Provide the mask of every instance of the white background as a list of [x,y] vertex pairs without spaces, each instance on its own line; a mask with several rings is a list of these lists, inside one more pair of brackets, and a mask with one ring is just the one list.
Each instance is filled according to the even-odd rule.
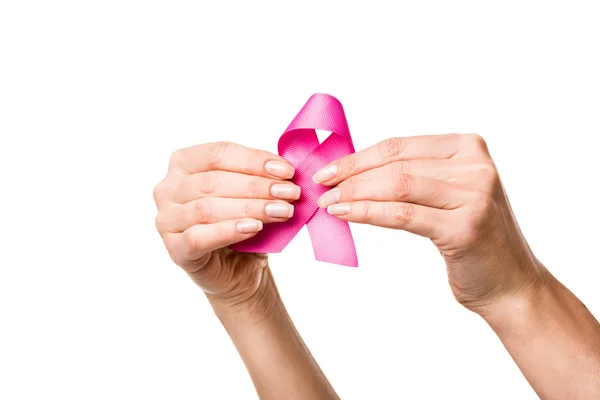
[[[476,131],[486,137],[522,228],[538,258],[596,314],[600,315],[598,243],[598,136],[600,132],[599,13],[592,2],[376,2],[299,2],[95,1],[6,1],[0,5],[0,399],[254,399],[254,390],[237,353],[197,287],[170,260],[154,227],[153,186],[164,176],[170,152],[178,148],[207,141],[227,140],[275,152],[278,136],[313,92],[328,92],[343,102],[358,150],[390,136]],[[281,293],[298,329],[343,399],[531,399],[536,397],[496,337],[480,318],[460,307],[451,296],[442,259],[429,241],[402,232],[352,225],[361,267],[354,269],[315,262],[306,230],[271,262]]]

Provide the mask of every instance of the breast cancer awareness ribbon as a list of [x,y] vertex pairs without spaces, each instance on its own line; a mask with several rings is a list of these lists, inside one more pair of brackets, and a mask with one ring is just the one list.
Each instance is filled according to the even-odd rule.
[[[315,258],[320,261],[354,267],[359,266],[354,243],[348,223],[339,219],[317,205],[318,198],[330,188],[313,182],[312,177],[319,169],[342,157],[355,152],[348,125],[342,105],[335,97],[325,94],[314,94],[306,103],[279,139],[278,146],[278,153],[296,168],[292,181],[301,187],[301,196],[294,204],[294,216],[285,222],[265,224],[263,230],[253,237],[229,247],[235,250],[246,252],[275,253],[281,252],[303,227],[307,226],[313,247]],[[315,129],[332,132],[325,141],[320,144]]]

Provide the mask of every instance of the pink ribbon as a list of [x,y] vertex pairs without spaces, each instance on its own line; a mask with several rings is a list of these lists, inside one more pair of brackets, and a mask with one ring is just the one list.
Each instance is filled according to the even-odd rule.
[[[246,252],[275,253],[281,252],[300,230],[307,224],[316,260],[356,267],[358,263],[355,247],[348,223],[339,219],[317,205],[318,198],[330,188],[313,182],[312,177],[318,170],[335,160],[355,152],[346,118],[341,104],[335,97],[325,94],[314,94],[306,103],[279,139],[278,146],[279,154],[295,167],[296,171],[292,181],[301,187],[301,198],[294,203],[294,216],[285,222],[265,224],[263,230],[253,237],[230,247],[235,250]],[[333,132],[323,143],[319,143],[315,129]]]

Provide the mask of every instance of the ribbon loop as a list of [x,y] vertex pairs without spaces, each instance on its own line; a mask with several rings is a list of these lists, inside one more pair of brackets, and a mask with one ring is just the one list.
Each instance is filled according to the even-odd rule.
[[[347,222],[339,219],[317,205],[318,198],[330,188],[313,182],[312,177],[319,169],[342,157],[355,152],[347,122],[342,105],[335,97],[325,94],[314,94],[306,103],[282,135],[278,143],[278,153],[295,167],[296,171],[292,181],[301,187],[301,196],[294,204],[294,216],[283,223],[265,224],[263,230],[253,237],[229,247],[235,250],[246,252],[277,253],[282,251],[304,225],[307,225],[316,260],[354,267],[358,266],[357,256],[350,228]],[[332,132],[323,143],[319,143],[315,129]]]

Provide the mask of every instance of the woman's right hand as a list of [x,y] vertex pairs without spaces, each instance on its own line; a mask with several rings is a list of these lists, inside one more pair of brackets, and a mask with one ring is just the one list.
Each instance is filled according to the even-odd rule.
[[294,176],[294,168],[283,158],[265,151],[250,149],[233,143],[219,142],[194,146],[176,151],[171,158],[167,175],[154,189],[154,196],[158,211],[156,222],[157,228],[173,261],[185,270],[196,283],[211,297],[240,302],[255,295],[268,272],[266,255],[236,252],[225,247],[257,235],[265,223],[283,222],[293,215],[293,205],[289,203],[299,198],[301,188],[288,180]]

